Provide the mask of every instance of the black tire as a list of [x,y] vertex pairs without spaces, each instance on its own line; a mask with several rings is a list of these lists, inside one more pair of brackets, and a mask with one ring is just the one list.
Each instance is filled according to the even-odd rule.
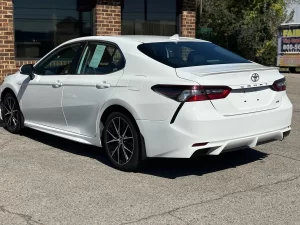
[[134,122],[130,117],[125,114],[118,112],[114,112],[110,114],[105,122],[102,141],[103,141],[103,145],[110,160],[114,167],[120,170],[125,171],[131,172],[136,170],[140,164],[139,137],[139,132]]
[[14,134],[19,134],[21,130],[22,120],[22,114],[20,110],[19,104],[15,96],[11,93],[7,93],[4,97],[3,99],[2,110],[2,116],[4,124],[4,128],[8,130],[10,132]]

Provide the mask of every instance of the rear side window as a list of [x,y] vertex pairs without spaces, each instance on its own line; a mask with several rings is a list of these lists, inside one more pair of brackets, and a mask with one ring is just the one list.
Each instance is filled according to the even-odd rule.
[[141,52],[155,60],[160,62],[171,67],[176,68],[197,66],[212,65],[224,64],[241,63],[251,63],[251,62],[223,48],[211,43],[207,42],[163,42],[159,43],[145,43],[138,46],[138,48]]
[[79,63],[78,69],[77,70],[77,74],[96,75],[102,75],[109,74],[115,72],[124,68],[125,62],[121,53],[119,49],[115,46],[105,44],[101,43],[90,43],[84,51],[82,58]]

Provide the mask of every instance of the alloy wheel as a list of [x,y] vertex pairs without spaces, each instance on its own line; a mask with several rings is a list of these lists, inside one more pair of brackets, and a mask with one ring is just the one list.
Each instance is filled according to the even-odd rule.
[[8,129],[11,130],[16,130],[18,126],[19,118],[19,113],[18,106],[16,101],[12,96],[8,95],[4,100],[3,107],[3,114],[4,120]]
[[114,117],[109,123],[106,131],[106,133],[107,131],[105,143],[106,142],[107,149],[111,157],[117,164],[122,165],[126,164],[131,158],[134,152],[134,140],[133,133],[130,127],[130,126],[123,118],[119,117]]

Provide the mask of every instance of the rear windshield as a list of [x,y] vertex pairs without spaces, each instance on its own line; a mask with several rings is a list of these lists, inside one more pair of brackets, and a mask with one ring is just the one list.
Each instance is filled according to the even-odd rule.
[[211,43],[207,42],[163,42],[159,43],[145,43],[138,46],[138,48],[141,52],[155,60],[160,62],[171,67],[176,68],[197,66],[210,65],[224,64],[241,63],[251,63],[251,62],[223,48]]

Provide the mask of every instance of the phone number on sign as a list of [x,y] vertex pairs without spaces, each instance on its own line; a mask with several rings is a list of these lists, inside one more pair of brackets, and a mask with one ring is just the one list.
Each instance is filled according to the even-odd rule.
[[300,44],[293,44],[295,45],[289,44],[283,44],[282,49],[285,51],[300,51]]

